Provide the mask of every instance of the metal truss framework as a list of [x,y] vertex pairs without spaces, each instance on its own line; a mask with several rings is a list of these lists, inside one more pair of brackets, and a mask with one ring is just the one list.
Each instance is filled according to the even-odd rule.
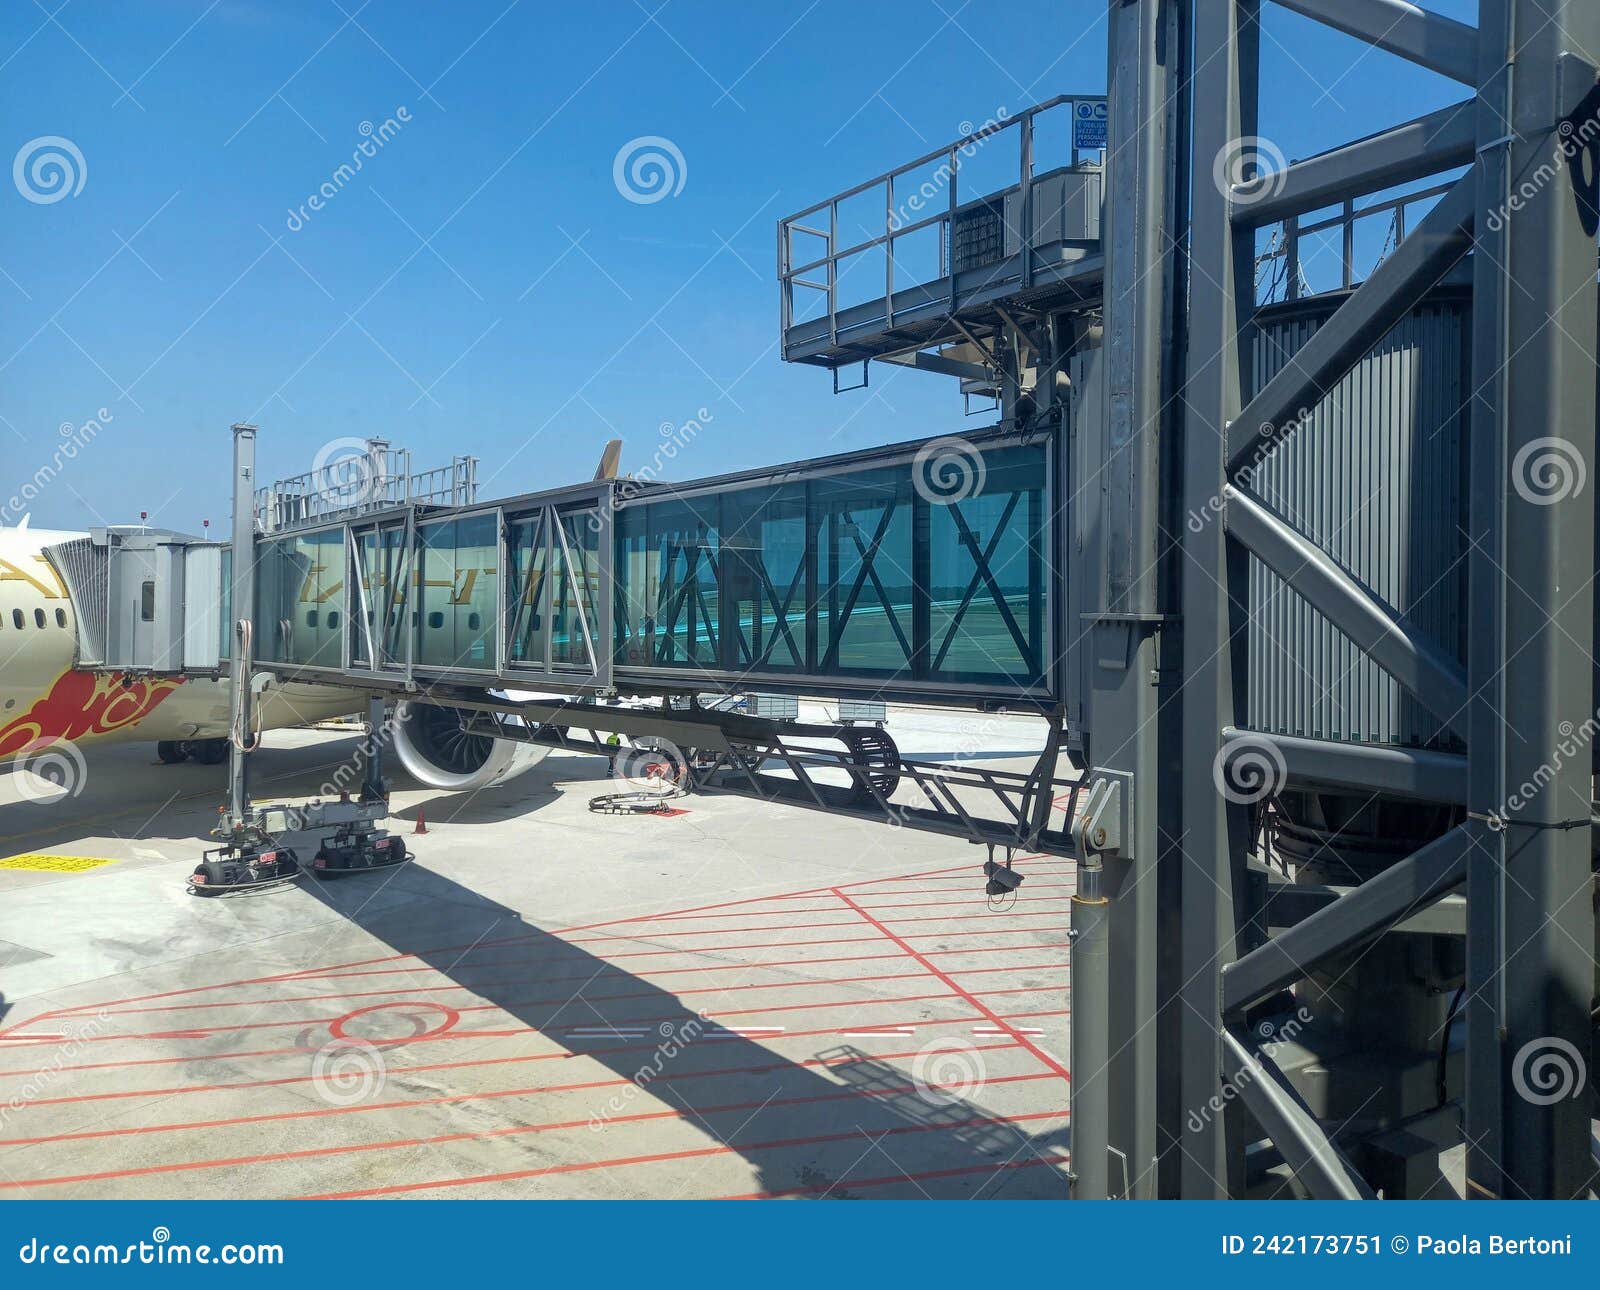
[[[1178,1098],[1161,1100],[1161,1191],[1189,1196],[1239,1195],[1244,1179],[1243,1123],[1234,1091],[1309,1194],[1350,1198],[1374,1191],[1244,1027],[1245,1010],[1464,885],[1466,892],[1466,1181],[1470,1196],[1581,1197],[1593,1179],[1587,1097],[1544,1103],[1513,1091],[1513,1064],[1529,1045],[1558,1043],[1589,1054],[1594,983],[1589,757],[1554,757],[1566,733],[1592,716],[1595,502],[1582,488],[1552,499],[1515,488],[1513,465],[1554,437],[1592,474],[1596,407],[1596,153],[1591,143],[1552,167],[1551,154],[1595,108],[1600,6],[1583,0],[1482,0],[1478,29],[1395,0],[1280,0],[1284,7],[1464,84],[1476,98],[1266,175],[1214,186],[1203,173],[1192,186],[1190,302],[1180,514],[1222,513],[1225,521],[1185,532],[1180,560],[1184,675],[1181,697],[1181,964],[1162,973],[1161,1001],[1178,1015]],[[1294,432],[1348,370],[1470,250],[1473,291],[1469,593],[1472,632],[1466,673],[1446,649],[1416,631],[1249,489],[1250,466],[1270,444]],[[1243,730],[1246,577],[1251,556],[1264,562],[1467,742],[1467,757],[1275,738],[1286,766],[1328,782],[1468,806],[1464,824],[1262,943],[1247,884],[1248,812],[1221,795],[1213,771],[1232,741],[1269,738]],[[1467,171],[1274,378],[1251,397],[1248,367],[1258,227],[1464,165]],[[1258,135],[1262,0],[1205,0],[1191,6],[1195,171]],[[1114,20],[1137,8],[1151,20],[1175,7],[1155,0],[1112,1]],[[1128,308],[1135,318],[1157,307],[1158,281]],[[1145,228],[1162,224],[1163,212],[1151,201],[1136,213]],[[1184,1107],[1226,1106],[1219,1115],[1184,1116]],[[1114,247],[1107,282],[1119,280]]]

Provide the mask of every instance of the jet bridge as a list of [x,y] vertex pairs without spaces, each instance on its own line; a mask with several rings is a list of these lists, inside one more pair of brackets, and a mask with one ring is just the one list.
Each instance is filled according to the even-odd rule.
[[675,484],[611,478],[464,506],[414,502],[282,529],[258,539],[254,661],[258,667],[303,679],[409,692],[441,685],[595,696],[749,691],[898,699],[1050,712],[1062,694],[1054,643],[1062,629],[1051,587],[1059,535],[1053,485],[1054,438],[991,430],[959,439],[929,440]]

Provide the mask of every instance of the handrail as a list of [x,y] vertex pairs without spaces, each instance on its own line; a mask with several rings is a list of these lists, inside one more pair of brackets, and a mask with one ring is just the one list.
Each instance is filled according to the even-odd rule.
[[[1394,223],[1393,234],[1371,268],[1376,266],[1406,236],[1406,212],[1411,206],[1441,196],[1454,186],[1455,179],[1360,206],[1352,199],[1346,199],[1336,213],[1306,224],[1296,215],[1261,227],[1277,229],[1267,248],[1257,256],[1257,270],[1271,262],[1282,260],[1287,265],[1283,283],[1285,301],[1301,300],[1354,287],[1366,275],[1358,275],[1355,266],[1354,229],[1359,221],[1389,215]],[[1306,238],[1336,229],[1342,231],[1340,250],[1340,284],[1322,291],[1303,290],[1301,242]],[[1264,296],[1259,290],[1263,274],[1258,272],[1258,304],[1278,303],[1273,295],[1278,285],[1275,272]]]
[[1082,99],[1099,101],[1104,95],[1069,95],[1060,95],[1032,106],[1013,116],[1002,108],[998,114],[999,119],[979,127],[948,144],[935,149],[913,160],[823,200],[780,221],[788,224],[840,201],[845,200],[898,175],[918,168],[972,142],[979,141],[1050,109]]
[[[1010,128],[1019,130],[1017,183],[978,196],[972,202],[989,201],[1014,191],[1020,195],[1020,278],[1025,287],[1033,282],[1033,244],[1034,120],[1042,113],[1081,102],[1104,103],[1104,96],[1064,94],[1044,101],[1011,116],[1003,107],[994,119],[946,144],[785,217],[778,222],[778,274],[780,282],[780,328],[785,338],[794,323],[794,287],[825,292],[829,343],[838,343],[840,262],[885,246],[883,313],[885,328],[894,327],[896,282],[895,241],[929,228],[942,227],[937,278],[950,278],[948,309],[954,314],[958,301],[951,231],[963,208],[958,194],[962,156],[970,157],[976,146]],[[899,218],[894,181],[936,162],[943,162],[937,183],[948,190],[944,210],[908,221]],[[839,248],[839,204],[882,186],[884,193],[882,232],[844,248]],[[800,264],[794,262],[795,233],[821,240],[823,253]],[[1070,150],[1070,167],[1083,168],[1086,156],[1099,150],[1078,148],[1074,130]],[[805,221],[826,210],[826,228]],[[825,268],[826,281],[816,281],[804,276]],[[916,204],[919,193],[905,194],[904,201]],[[922,207],[915,204],[911,213],[916,215]]]

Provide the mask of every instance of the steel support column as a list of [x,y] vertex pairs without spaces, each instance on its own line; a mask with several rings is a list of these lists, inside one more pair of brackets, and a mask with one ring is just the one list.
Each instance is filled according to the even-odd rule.
[[[1177,1120],[1177,1084],[1158,1085],[1158,1053],[1172,1051],[1176,1035],[1161,1043],[1158,976],[1176,977],[1175,937],[1160,935],[1160,911],[1177,909],[1176,889],[1163,895],[1161,850],[1174,835],[1168,767],[1163,763],[1160,700],[1162,632],[1171,595],[1163,580],[1169,552],[1162,539],[1172,498],[1165,484],[1177,375],[1175,338],[1184,218],[1182,68],[1189,49],[1182,0],[1109,0],[1109,155],[1107,165],[1105,350],[1107,416],[1101,426],[1084,426],[1086,480],[1067,480],[1070,492],[1094,488],[1100,495],[1098,522],[1088,539],[1082,623],[1068,623],[1069,633],[1087,632],[1087,748],[1090,773],[1113,772],[1131,784],[1121,848],[1104,859],[1104,951],[1108,961],[1107,1056],[1074,1049],[1074,1107],[1080,1090],[1109,1107],[1104,1150],[1119,1157],[1113,1192],[1148,1198],[1158,1192],[1159,1159],[1173,1144],[1158,1137],[1158,1119]],[[1074,1160],[1083,1196],[1107,1180],[1106,1161],[1081,1160],[1075,1133]]]
[[231,526],[231,611],[233,622],[228,625],[228,638],[231,644],[230,673],[232,724],[229,752],[229,812],[232,823],[242,825],[248,810],[248,745],[252,722],[251,664],[257,648],[254,638],[256,566],[254,493],[256,466],[256,427],[240,423],[232,426],[233,492]]
[[[1224,727],[1243,726],[1239,686],[1243,680],[1245,555],[1217,523],[1185,526],[1182,571],[1184,685],[1182,691],[1182,1038],[1179,1050],[1183,1107],[1221,1107],[1215,1115],[1182,1118],[1181,1192],[1189,1197],[1224,1196],[1242,1189],[1242,1151],[1228,1151],[1227,1140],[1237,1128],[1237,1113],[1222,1096],[1221,969],[1235,956],[1249,824],[1243,807],[1224,799],[1213,777]],[[1186,514],[1211,515],[1223,497],[1228,426],[1242,408],[1245,378],[1239,341],[1254,306],[1254,231],[1233,221],[1228,194],[1210,181],[1257,131],[1259,0],[1213,0],[1195,5],[1193,100],[1205,108],[1194,115],[1191,256],[1206,268],[1191,275],[1182,506]]]
[[1555,1101],[1530,1075],[1552,1058],[1579,1072],[1591,1069],[1594,922],[1590,852],[1591,748],[1571,749],[1570,732],[1593,715],[1596,315],[1595,148],[1559,124],[1581,107],[1589,119],[1600,51],[1600,6],[1589,0],[1484,0],[1481,9],[1478,230],[1475,258],[1471,491],[1469,806],[1480,845],[1469,866],[1466,1125],[1468,1190],[1474,1196],[1561,1197],[1581,1196],[1591,1181],[1588,1090],[1579,1074]]

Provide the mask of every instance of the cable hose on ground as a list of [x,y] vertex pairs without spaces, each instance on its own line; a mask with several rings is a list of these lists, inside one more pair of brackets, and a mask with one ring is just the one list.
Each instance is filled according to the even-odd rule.
[[[238,697],[234,695],[234,713],[229,736],[230,743],[241,752],[249,754],[259,748],[262,736],[260,730],[252,737],[240,718],[244,707]],[[241,683],[248,686],[250,682],[251,649],[253,632],[253,624],[248,619],[240,619],[236,625],[239,639]]]

